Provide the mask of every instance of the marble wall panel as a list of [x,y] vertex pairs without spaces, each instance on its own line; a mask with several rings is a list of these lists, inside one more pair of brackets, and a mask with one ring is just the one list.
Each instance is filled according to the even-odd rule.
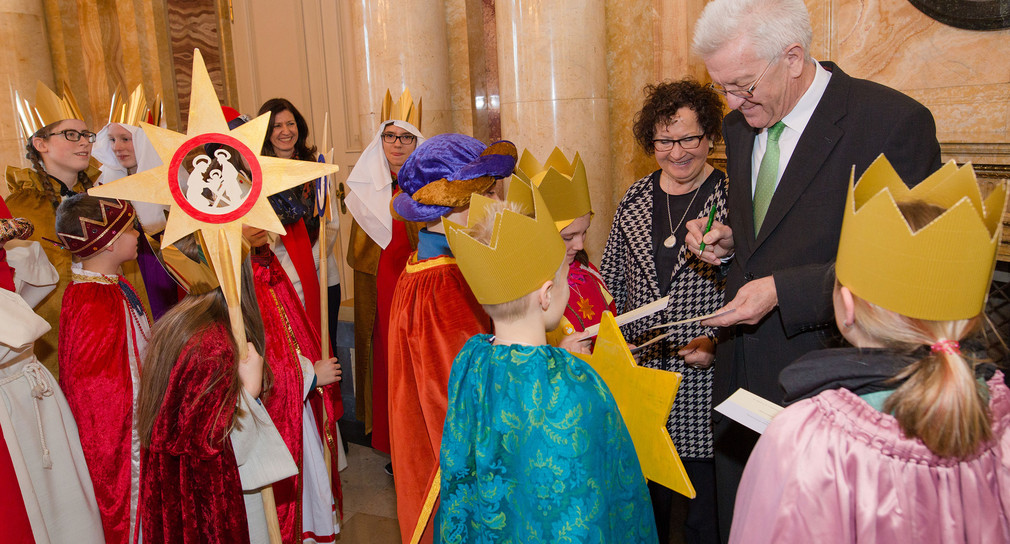
[[166,0],[171,60],[174,66],[174,81],[178,94],[178,110],[180,114],[180,130],[186,129],[192,73],[193,49],[199,48],[220,101],[225,104],[238,104],[238,96],[234,84],[235,71],[231,57],[230,14],[228,6],[222,6],[218,0]]
[[[355,32],[356,53],[359,63],[352,74],[358,80],[358,97],[361,114],[361,129],[363,134],[374,134],[381,111],[381,102],[388,88],[396,100],[405,86],[410,88],[412,96],[423,100],[423,133],[427,136],[451,131],[453,127],[453,107],[449,70],[449,38],[447,34],[445,5],[443,1],[427,2],[372,2],[364,1],[352,3],[350,13]],[[452,29],[454,33],[466,31],[462,29]]]
[[606,7],[604,0],[585,1],[514,1],[495,3],[502,138],[512,140],[520,148],[528,148],[542,161],[557,145],[571,158],[577,150],[584,159],[589,176],[594,208],[601,219],[588,233],[586,248],[592,260],[599,262],[615,206],[614,193],[610,185],[611,174],[610,117],[608,94]]
[[[7,84],[20,91],[26,91],[33,97],[36,81],[41,81],[48,85],[53,86],[53,74],[45,25],[45,19],[41,2],[29,0],[18,0],[6,3],[0,10],[0,35],[5,36],[7,44],[0,51],[0,73],[6,74]],[[4,88],[0,95],[0,165],[30,166],[24,157],[23,142],[21,138],[12,92]],[[0,183],[0,195],[7,195],[6,183]]]
[[[833,0],[808,0],[816,37],[826,39],[824,58],[836,61],[848,74],[873,80],[903,91],[929,107],[937,121],[938,138],[947,151],[948,144],[1009,142],[1007,128],[1010,121],[1010,61],[1010,30],[994,31],[968,31],[947,26],[931,19],[904,0],[863,0],[856,2]],[[814,54],[819,55],[815,39]]]

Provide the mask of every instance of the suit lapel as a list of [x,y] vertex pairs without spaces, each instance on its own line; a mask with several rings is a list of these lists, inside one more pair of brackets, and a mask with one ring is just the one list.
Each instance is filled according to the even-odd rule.
[[761,230],[757,236],[754,247],[756,249],[768,238],[813,180],[844,133],[837,123],[846,113],[849,77],[831,63],[825,63],[827,68],[832,71],[832,76],[824,93],[801,136],[772,198]]
[[735,233],[734,242],[738,247],[736,252],[745,255],[751,254],[754,238],[753,219],[753,204],[751,184],[751,159],[756,131],[748,125],[739,111],[730,114],[737,116],[732,127],[728,123],[725,131],[727,140],[727,173],[730,181],[728,191],[729,195],[730,223]]

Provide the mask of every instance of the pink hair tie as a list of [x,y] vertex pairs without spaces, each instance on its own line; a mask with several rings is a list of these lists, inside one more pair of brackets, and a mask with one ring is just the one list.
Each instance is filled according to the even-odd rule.
[[958,341],[944,339],[932,344],[931,349],[932,353],[960,354],[960,348]]

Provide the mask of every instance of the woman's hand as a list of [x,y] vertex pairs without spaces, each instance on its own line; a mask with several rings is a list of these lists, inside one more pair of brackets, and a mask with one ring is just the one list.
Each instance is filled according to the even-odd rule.
[[247,344],[247,354],[246,358],[240,361],[238,367],[238,372],[240,380],[244,388],[254,399],[259,397],[262,391],[263,369],[264,359],[256,350],[254,345],[249,341]]
[[590,346],[593,338],[583,331],[580,332],[576,332],[561,339],[558,347],[566,350],[572,353],[576,353],[588,355],[591,355]]
[[715,354],[715,344],[713,340],[706,336],[700,336],[690,341],[685,347],[677,352],[684,360],[686,365],[696,369],[706,369],[712,366]]
[[336,356],[331,358],[317,361],[314,365],[314,370],[316,377],[316,386],[325,386],[340,381],[342,372],[341,367]]
[[[707,225],[707,218],[699,218],[686,222],[687,233],[684,242],[688,249],[703,261],[715,265],[721,264],[721,259],[728,257],[734,253],[733,231],[730,227],[717,221],[713,222],[710,231],[705,234],[705,229]],[[700,252],[700,245],[703,240],[706,244],[704,252]]]

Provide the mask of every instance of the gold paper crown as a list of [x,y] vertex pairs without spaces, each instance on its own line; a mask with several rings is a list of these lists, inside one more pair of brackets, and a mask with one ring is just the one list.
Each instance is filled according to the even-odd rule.
[[577,151],[573,161],[569,161],[557,146],[542,165],[528,150],[524,150],[516,169],[516,175],[528,183],[538,188],[545,201],[559,231],[565,228],[575,219],[592,212],[592,208],[585,166]]
[[392,120],[401,120],[411,124],[419,130],[421,129],[422,99],[418,100],[415,107],[409,88],[405,88],[398,101],[394,103],[390,92],[388,88],[382,106],[380,124]]
[[478,194],[472,194],[467,228],[442,218],[447,238],[459,267],[476,298],[482,304],[498,304],[516,300],[538,289],[544,282],[553,278],[564,258],[565,247],[540,192],[513,176],[506,202],[514,202],[534,212],[533,218],[507,209],[496,212],[492,233],[488,245],[475,240],[467,231],[482,221],[490,211],[487,207],[496,201]]
[[70,89],[64,83],[63,98],[59,97],[41,81],[37,81],[35,101],[34,105],[15,91],[15,101],[20,128],[26,141],[30,140],[34,134],[47,125],[63,120],[70,119],[84,120],[83,115]]
[[152,107],[148,106],[143,86],[138,84],[132,93],[126,99],[118,90],[113,96],[110,107],[109,122],[137,126],[142,122],[147,122],[150,114],[152,118],[151,124],[158,126],[160,122],[162,107],[160,97],[156,97]]
[[[912,318],[945,321],[971,318],[982,312],[993,272],[1007,193],[1006,184],[999,184],[983,202],[971,163],[959,168],[952,160],[914,188],[909,189],[882,154],[873,162],[856,183],[852,172],[840,238],[836,267],[838,281],[860,297],[879,306]],[[936,205],[947,210],[923,228],[913,233],[896,203],[916,200]]]

